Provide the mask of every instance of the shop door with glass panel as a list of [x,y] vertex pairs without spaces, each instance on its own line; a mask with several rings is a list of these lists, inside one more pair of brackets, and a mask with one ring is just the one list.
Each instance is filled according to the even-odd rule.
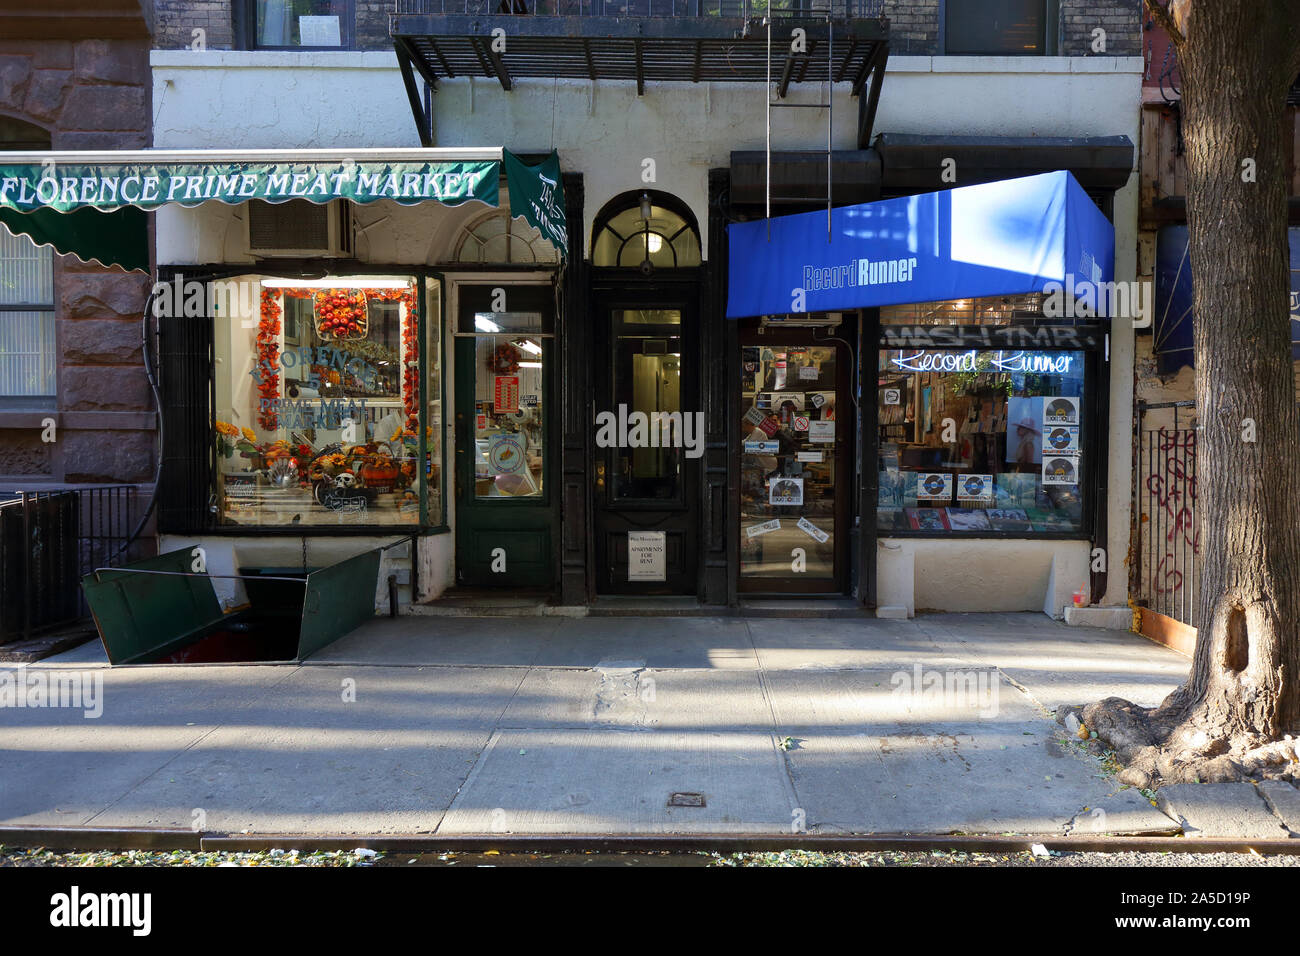
[[554,584],[555,497],[551,492],[553,462],[549,453],[551,396],[552,290],[548,287],[460,286],[456,338],[455,400],[456,414],[456,555],[458,584],[470,586],[548,587]]
[[847,349],[833,344],[813,344],[812,337],[779,332],[742,337],[740,423],[740,591],[755,594],[836,593],[844,590],[850,485],[848,436],[852,419],[847,377],[849,363]]
[[699,469],[703,450],[703,416],[700,409],[693,312],[685,301],[604,302],[598,311],[605,336],[598,343],[599,366],[594,419],[595,529],[598,592],[644,594],[694,594],[697,588],[698,508]]

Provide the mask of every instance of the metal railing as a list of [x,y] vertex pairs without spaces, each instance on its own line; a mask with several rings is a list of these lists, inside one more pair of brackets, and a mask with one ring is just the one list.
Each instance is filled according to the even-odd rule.
[[464,15],[483,16],[516,15],[583,17],[669,17],[688,18],[703,17],[752,19],[766,16],[824,18],[828,14],[837,19],[875,19],[883,16],[884,0],[396,0],[396,15]]
[[81,577],[96,567],[122,564],[137,557],[141,547],[133,546],[132,535],[139,518],[135,486],[115,485],[34,492],[0,490],[0,644],[25,639],[43,630],[84,618],[89,614],[80,585]]
[[[1135,603],[1194,627],[1201,552],[1197,507],[1196,465],[1197,429],[1191,422],[1195,414],[1195,402],[1139,403],[1135,515],[1136,527],[1134,591]],[[1163,421],[1151,427],[1152,412]]]

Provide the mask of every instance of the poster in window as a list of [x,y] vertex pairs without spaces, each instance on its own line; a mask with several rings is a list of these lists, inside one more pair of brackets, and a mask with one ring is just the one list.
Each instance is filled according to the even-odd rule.
[[953,475],[949,473],[923,473],[917,475],[916,496],[918,500],[939,500],[946,501],[951,500],[953,491]]
[[497,375],[494,380],[494,411],[498,414],[519,412],[520,380],[518,375],[503,376]]
[[1065,454],[1057,455],[1048,453],[1044,457],[1042,476],[1042,484],[1047,485],[1073,485],[1078,483],[1079,456],[1075,454]]
[[526,463],[523,436],[516,433],[508,433],[495,436],[490,440],[488,460],[493,475],[511,475],[523,471]]
[[769,485],[769,504],[776,506],[802,506],[804,498],[804,479],[800,477],[777,477],[768,479]]
[[815,443],[833,443],[835,439],[835,421],[810,421],[808,433],[808,441]]
[[961,499],[983,501],[993,501],[994,480],[992,474],[965,474],[958,477],[957,482],[957,497]]
[[984,510],[980,509],[948,508],[946,512],[949,528],[954,531],[984,531],[991,530],[990,520]]
[[949,530],[943,509],[925,508],[908,508],[904,511],[911,529],[922,531],[944,531]]
[[1043,424],[1047,426],[1068,425],[1080,425],[1080,399],[1076,396],[1044,396]]
[[1044,399],[1040,397],[1012,397],[1008,399],[1006,455],[1006,461],[1022,465],[1041,465],[1043,446],[1043,419]]
[[1032,530],[1026,511],[1022,509],[988,509],[986,513],[994,529],[1004,531],[1028,531]]
[[1079,449],[1079,426],[1054,425],[1046,427],[1043,438],[1044,444],[1044,453],[1051,455],[1057,455],[1067,453],[1077,453]]

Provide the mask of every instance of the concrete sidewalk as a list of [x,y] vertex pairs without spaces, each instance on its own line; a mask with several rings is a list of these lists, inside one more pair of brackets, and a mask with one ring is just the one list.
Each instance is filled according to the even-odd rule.
[[1185,677],[1188,661],[1133,634],[1062,625],[1038,614],[927,615],[910,621],[718,618],[404,618],[374,620],[304,664],[106,666],[97,642],[27,669],[103,677],[103,714],[92,720],[72,708],[0,708],[0,825],[178,827],[237,833],[580,833],[584,834],[987,833],[1174,832],[1180,825],[1132,789],[1123,789],[1052,720],[1057,704],[1082,704],[1112,694],[1154,705]]

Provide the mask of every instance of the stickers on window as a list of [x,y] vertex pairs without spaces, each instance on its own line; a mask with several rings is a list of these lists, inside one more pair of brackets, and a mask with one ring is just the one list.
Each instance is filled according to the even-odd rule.
[[1080,397],[1050,396],[1045,396],[1044,401],[1043,424],[1048,426],[1059,425],[1078,425],[1080,421]]
[[779,453],[780,441],[744,441],[743,446],[744,454],[765,455],[771,455]]
[[760,426],[765,420],[767,416],[761,409],[755,406],[750,408],[744,415],[745,422],[754,426]]
[[828,533],[819,528],[805,517],[801,517],[797,523],[798,528],[820,543],[825,543],[829,537]]
[[1046,427],[1043,434],[1044,451],[1049,454],[1059,454],[1079,451],[1079,427],[1075,426],[1057,425]]
[[808,440],[813,443],[833,443],[835,440],[835,422],[833,421],[814,421],[809,423],[808,436]]
[[768,521],[748,526],[745,530],[748,538],[752,538],[780,530],[781,524],[779,519],[772,519]]
[[804,499],[804,479],[799,477],[779,477],[768,479],[769,487],[769,504],[776,506],[802,506]]
[[525,464],[523,437],[517,434],[508,433],[494,436],[489,445],[488,461],[493,474],[502,475],[516,474],[524,470]]
[[520,384],[519,376],[513,376],[495,376],[494,383],[494,411],[498,414],[519,412]]
[[994,497],[994,482],[992,474],[967,474],[957,477],[957,497],[961,499],[984,501],[992,501]]
[[1078,483],[1079,463],[1079,456],[1075,454],[1045,454],[1042,467],[1042,485],[1073,485]]
[[822,463],[824,460],[824,453],[821,451],[803,451],[796,454],[796,460],[801,463]]
[[951,500],[953,490],[953,475],[949,473],[918,473],[917,478],[917,484],[916,497],[920,500]]

